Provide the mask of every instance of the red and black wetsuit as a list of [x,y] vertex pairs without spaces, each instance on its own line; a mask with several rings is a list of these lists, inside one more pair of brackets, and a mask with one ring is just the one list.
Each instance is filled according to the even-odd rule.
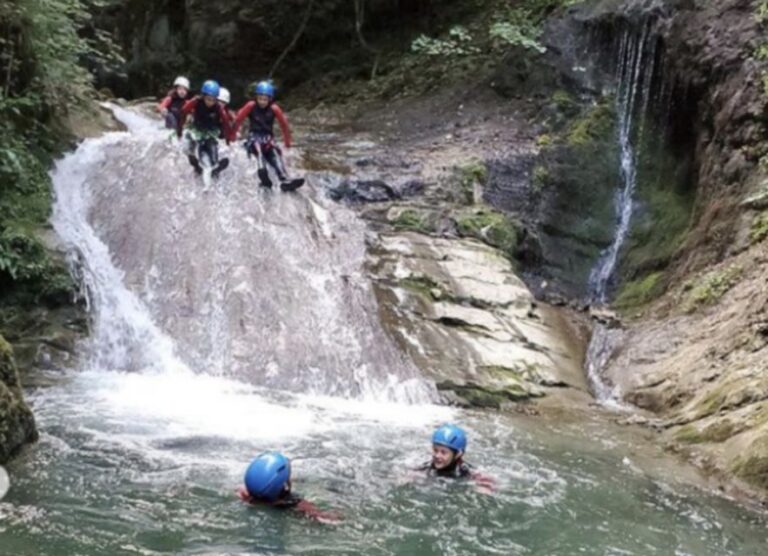
[[264,108],[260,107],[257,102],[252,100],[247,103],[238,111],[234,125],[235,132],[247,118],[249,122],[249,135],[246,145],[247,152],[256,154],[256,144],[260,149],[262,155],[268,164],[273,167],[280,180],[284,181],[288,179],[287,173],[283,162],[281,149],[274,144],[274,124],[276,119],[280,126],[286,148],[290,148],[292,144],[292,138],[287,119],[283,111],[276,103],[272,102]]
[[280,125],[286,147],[290,148],[292,144],[292,138],[290,128],[286,117],[283,111],[276,103],[272,102],[265,108],[261,108],[256,101],[252,100],[247,103],[238,111],[234,124],[234,129],[238,130],[247,117],[249,121],[250,127],[249,134],[256,134],[262,136],[274,137],[274,123],[276,119]]
[[194,119],[194,126],[200,130],[217,134],[221,133],[228,140],[232,135],[233,129],[226,108],[218,101],[212,106],[206,105],[202,98],[197,97],[185,103],[182,109],[182,126],[191,113]]
[[183,97],[179,96],[177,91],[173,88],[167,95],[158,105],[158,111],[162,112],[164,110],[168,110],[165,121],[166,128],[178,130],[180,128],[181,116],[181,112],[185,103],[189,100],[188,96]]

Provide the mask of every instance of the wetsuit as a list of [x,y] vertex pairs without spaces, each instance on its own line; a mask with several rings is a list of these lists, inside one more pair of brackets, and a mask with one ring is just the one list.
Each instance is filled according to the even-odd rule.
[[432,462],[428,462],[417,468],[417,471],[424,472],[430,477],[438,477],[459,479],[468,478],[473,478],[475,473],[470,465],[461,461],[454,463],[443,469],[438,469],[433,466]]
[[222,135],[228,142],[233,133],[233,129],[226,108],[218,101],[212,106],[208,107],[202,98],[197,97],[184,104],[181,114],[182,118],[181,123],[182,128],[187,118],[191,113],[194,120],[189,130],[185,135],[185,147],[190,163],[198,173],[202,172],[197,156],[197,151],[198,144],[202,143],[209,155],[216,174],[225,168],[230,161],[225,158],[218,160],[218,138]]
[[280,125],[286,147],[290,148],[292,144],[292,138],[287,119],[283,111],[276,103],[272,102],[265,108],[261,108],[256,101],[252,100],[245,104],[238,112],[234,124],[234,130],[238,129],[247,118],[249,122],[249,135],[245,145],[248,152],[257,155],[257,146],[261,148],[261,153],[266,161],[275,171],[282,182],[288,179],[282,157],[282,152],[274,140],[274,124],[276,119]]
[[165,124],[166,128],[175,130],[180,133],[182,120],[181,113],[184,104],[189,100],[188,96],[184,97],[180,97],[175,88],[168,93],[168,95],[158,104],[158,111],[168,110],[165,119]]
[[279,509],[292,509],[313,520],[330,523],[341,521],[341,515],[334,511],[328,512],[322,511],[312,503],[287,489],[282,493],[278,499],[273,502],[264,501],[251,497],[246,488],[242,486],[238,491],[238,495],[240,499],[251,504],[264,504]]

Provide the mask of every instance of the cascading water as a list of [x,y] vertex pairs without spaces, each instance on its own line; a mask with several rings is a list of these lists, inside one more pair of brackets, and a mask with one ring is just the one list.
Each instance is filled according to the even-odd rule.
[[[653,35],[651,22],[646,22],[639,31],[630,26],[621,33],[618,47],[616,106],[618,121],[618,141],[620,149],[620,172],[621,182],[615,194],[616,227],[612,243],[600,255],[589,277],[590,302],[600,305],[607,303],[611,285],[619,260],[620,253],[629,233],[634,207],[634,197],[637,181],[639,150],[643,132],[643,123],[650,100],[656,55],[657,39]],[[585,366],[588,380],[596,399],[606,405],[618,409],[624,406],[618,401],[620,394],[614,386],[607,384],[601,373],[611,356],[614,344],[613,337],[621,332],[610,331],[601,324],[596,324],[588,347]]]
[[164,140],[168,135],[138,114],[116,108],[116,113],[132,131],[85,142],[77,155],[63,160],[54,174],[57,199],[53,221],[56,231],[79,255],[95,319],[95,334],[90,344],[91,368],[128,370],[185,368],[209,375],[231,376],[254,384],[302,392],[418,402],[431,401],[434,391],[392,344],[379,325],[368,279],[363,275],[364,233],[337,241],[338,232],[360,227],[349,210],[339,207],[330,221],[321,201],[295,196],[259,197],[253,188],[233,191],[238,183],[254,183],[252,165],[235,163],[214,190],[202,193],[174,148]]
[[634,204],[634,195],[637,182],[638,143],[642,133],[642,125],[639,134],[636,124],[644,117],[650,97],[656,51],[656,40],[652,35],[650,23],[646,23],[639,33],[632,29],[626,30],[622,33],[618,55],[618,67],[616,101],[618,120],[618,140],[620,148],[620,168],[621,184],[617,190],[615,199],[616,219],[616,228],[613,241],[609,247],[602,252],[590,275],[589,282],[590,299],[594,302],[602,305],[607,302],[610,285],[618,263],[619,255],[629,233]]

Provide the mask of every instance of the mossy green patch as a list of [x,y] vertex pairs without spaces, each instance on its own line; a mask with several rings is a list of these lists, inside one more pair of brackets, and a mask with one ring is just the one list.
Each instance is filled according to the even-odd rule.
[[623,284],[619,292],[615,301],[615,306],[620,309],[627,309],[642,306],[651,301],[663,293],[663,272],[654,272],[642,278]]
[[395,228],[399,230],[405,230],[414,231],[422,233],[430,233],[432,230],[424,215],[413,209],[404,209],[397,214],[392,223]]
[[548,168],[542,165],[536,165],[533,170],[532,177],[532,186],[535,191],[540,192],[548,186],[551,182],[551,176]]
[[701,430],[692,425],[687,425],[681,428],[674,437],[680,442],[689,444],[712,443],[719,443],[727,440],[739,432],[739,428],[729,420],[725,420],[713,423]]
[[573,147],[581,147],[589,145],[602,140],[607,136],[613,133],[616,118],[615,109],[612,102],[605,101],[597,104],[585,113],[582,117],[575,120],[571,125],[567,133],[566,139],[568,144]]
[[459,233],[466,237],[473,237],[501,250],[511,257],[515,255],[518,247],[521,227],[519,223],[512,218],[492,209],[482,208],[459,214],[456,219]]
[[[423,296],[429,299],[442,299],[445,297],[451,298],[446,293],[445,289],[438,283],[428,276],[412,275],[400,281],[399,284],[403,287],[413,292]],[[437,296],[434,293],[440,292]]]
[[753,220],[750,232],[750,239],[753,244],[759,243],[768,238],[768,212],[761,213]]
[[743,268],[736,265],[732,265],[722,269],[708,273],[697,282],[689,282],[686,286],[688,293],[684,302],[683,307],[686,312],[694,312],[698,307],[714,304],[733,287],[737,284],[743,272]]

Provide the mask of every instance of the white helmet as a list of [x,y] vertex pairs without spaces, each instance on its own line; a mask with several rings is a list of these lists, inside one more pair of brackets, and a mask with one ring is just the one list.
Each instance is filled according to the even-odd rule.
[[181,86],[187,89],[191,89],[190,81],[186,77],[180,76],[175,79],[174,84],[173,82],[174,87],[179,86]]
[[225,104],[229,104],[231,100],[231,96],[229,90],[221,86],[220,91],[217,99]]

